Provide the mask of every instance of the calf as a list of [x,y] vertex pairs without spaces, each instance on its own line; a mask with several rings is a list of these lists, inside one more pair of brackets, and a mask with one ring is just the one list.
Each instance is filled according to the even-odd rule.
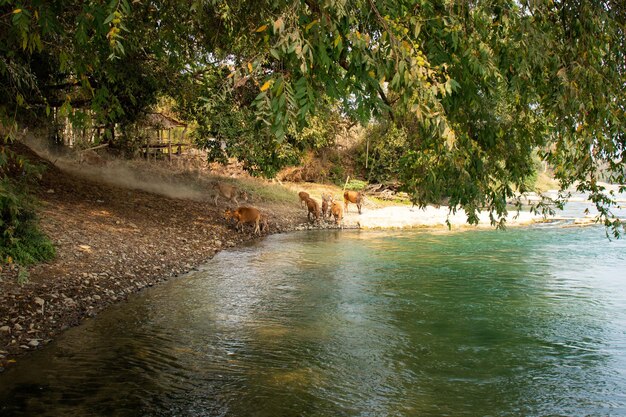
[[216,207],[220,196],[237,205],[239,204],[237,197],[242,197],[246,202],[248,198],[246,191],[241,191],[236,187],[232,185],[220,182],[216,182],[212,187],[215,192],[215,203]]
[[313,220],[319,222],[320,217],[320,213],[319,204],[314,200],[310,198],[308,198],[304,201],[306,202],[308,212],[307,215],[308,220],[311,221],[311,215],[313,215]]
[[331,216],[330,207],[333,201],[332,195],[328,193],[322,193],[322,202],[321,211],[322,219],[325,219],[328,213],[329,218]]
[[335,224],[339,225],[341,223],[343,216],[343,209],[341,203],[338,201],[333,201],[331,206],[330,211],[335,220]]
[[361,192],[353,191],[345,191],[344,194],[344,198],[346,214],[348,211],[348,204],[350,203],[354,203],[356,204],[358,209],[358,213],[361,214],[361,210],[363,195]]
[[[243,232],[243,224],[248,223],[255,223],[254,234],[260,234],[260,228],[261,214],[257,208],[251,207],[244,207],[246,206],[237,208],[234,212],[229,209],[225,210],[224,216],[226,220],[235,219],[237,222],[235,226],[237,231]],[[267,220],[264,220],[264,230],[267,224]]]
[[298,193],[298,195],[300,200],[301,206],[306,207],[306,200],[311,197],[310,196],[309,194],[303,191],[302,191]]

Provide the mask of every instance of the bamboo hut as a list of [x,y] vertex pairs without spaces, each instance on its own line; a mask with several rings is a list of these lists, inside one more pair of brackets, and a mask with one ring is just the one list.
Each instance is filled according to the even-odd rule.
[[161,113],[148,113],[140,125],[149,132],[146,136],[146,142],[142,149],[147,160],[152,152],[156,160],[157,154],[162,154],[167,148],[168,159],[171,161],[174,146],[176,149],[176,154],[181,155],[183,146],[190,146],[185,141],[185,136],[187,132],[187,124]]

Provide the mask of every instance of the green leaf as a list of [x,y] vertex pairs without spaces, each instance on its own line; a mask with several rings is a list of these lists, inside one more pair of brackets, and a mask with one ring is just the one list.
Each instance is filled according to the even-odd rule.
[[105,25],[109,23],[114,19],[115,15],[115,14],[113,11],[112,13],[108,15],[108,17],[104,20],[103,24]]
[[413,34],[414,38],[418,38],[421,31],[421,28],[422,26],[420,22],[416,22],[414,25],[414,27]]

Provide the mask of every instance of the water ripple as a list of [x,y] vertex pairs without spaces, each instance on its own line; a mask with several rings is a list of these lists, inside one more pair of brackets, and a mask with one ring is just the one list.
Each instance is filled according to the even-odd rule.
[[485,231],[448,234],[408,233],[311,233],[274,236],[254,246],[221,253],[200,271],[147,292],[67,333],[45,349],[0,376],[0,415],[237,416],[462,415],[626,415],[626,290],[623,284],[626,262],[624,242],[607,242],[599,229],[527,229],[504,232]]

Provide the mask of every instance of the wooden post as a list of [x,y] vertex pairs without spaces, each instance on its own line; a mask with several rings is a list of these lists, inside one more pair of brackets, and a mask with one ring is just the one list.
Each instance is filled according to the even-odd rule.
[[168,159],[171,165],[172,153],[172,146],[171,133],[171,129],[169,129],[168,132]]
[[366,142],[366,164],[365,168],[367,169],[368,168],[369,152],[369,136]]
[[[160,127],[158,129],[158,135],[157,140],[158,144],[161,144],[162,140],[162,131]],[[157,160],[157,151],[155,147],[155,151],[153,156],[155,163]]]
[[185,135],[187,130],[187,126],[184,126],[179,142],[178,149],[178,154],[181,155],[182,155],[182,144],[185,140]]
[[343,191],[344,193],[347,186],[348,181],[349,183],[350,176],[347,176],[347,177],[346,181],[344,185],[342,195],[343,193]]

